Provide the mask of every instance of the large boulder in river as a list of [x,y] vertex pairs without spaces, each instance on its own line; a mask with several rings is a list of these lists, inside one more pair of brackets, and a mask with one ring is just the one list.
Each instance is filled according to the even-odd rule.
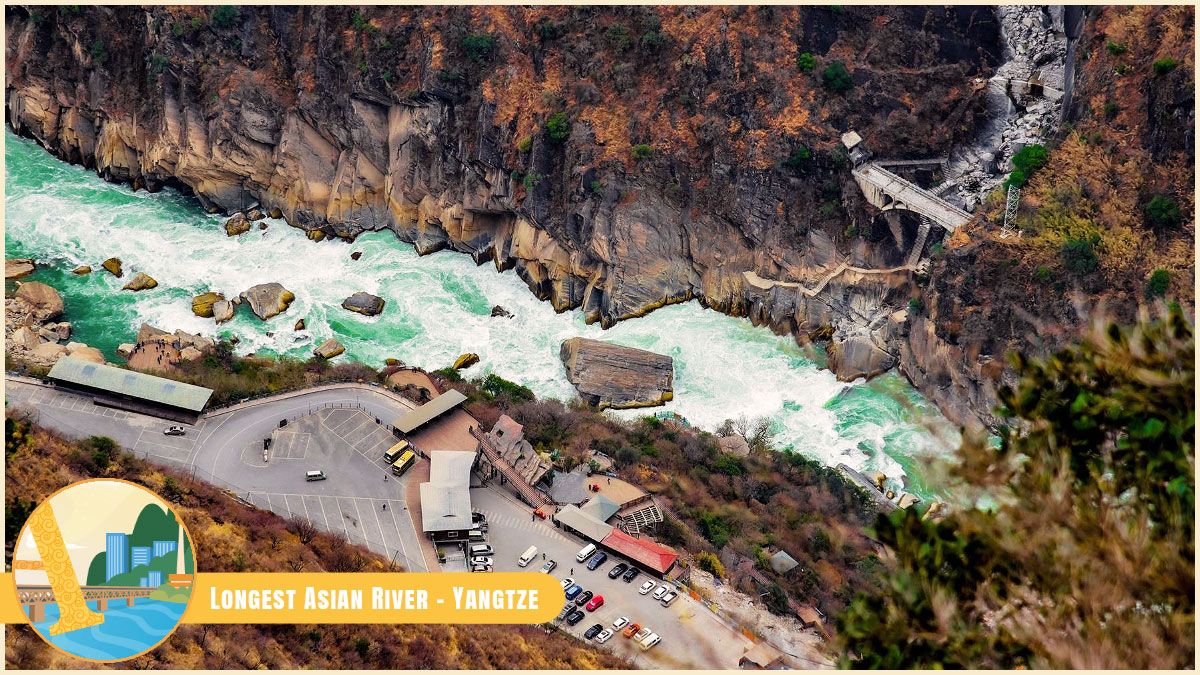
[[102,263],[102,267],[118,278],[123,277],[122,262],[118,257],[113,257],[106,260]]
[[68,353],[67,347],[54,342],[46,342],[38,345],[30,351],[35,361],[46,364],[52,365],[62,356]]
[[40,323],[56,318],[62,314],[64,309],[64,303],[59,293],[54,288],[39,282],[26,282],[21,284],[16,292],[15,297],[30,307],[33,315]]
[[501,306],[500,305],[496,305],[491,308],[490,316],[493,317],[509,318],[513,317],[513,314]]
[[138,344],[155,341],[172,341],[175,337],[170,333],[146,323],[140,325],[136,340]]
[[214,316],[213,304],[218,301],[224,300],[223,294],[212,292],[207,292],[202,294],[194,296],[192,303],[192,310],[195,315],[204,318],[210,318]]
[[480,359],[478,355],[474,353],[464,353],[457,358],[452,367],[456,370],[468,368],[478,363]]
[[314,351],[314,355],[318,356],[325,359],[331,359],[338,355],[342,354],[345,350],[344,346],[334,338],[330,338],[317,347]]
[[82,360],[102,364],[106,362],[103,353],[98,349],[82,343],[72,342],[66,346],[69,356]]
[[235,309],[234,304],[228,300],[220,299],[213,303],[212,308],[212,315],[218,325],[219,324],[233,319]]
[[123,285],[123,290],[139,291],[154,288],[158,285],[157,281],[147,274],[139,271],[127,284]]
[[840,341],[831,342],[827,349],[830,368],[840,381],[851,381],[860,377],[870,378],[883,373],[895,366],[896,362],[895,358],[875,345],[868,336],[853,336]]
[[35,266],[33,259],[5,259],[5,279],[13,279],[23,277],[33,273]]
[[251,224],[245,214],[237,213],[225,222],[224,227],[228,237],[236,236],[245,233],[251,229]]
[[73,269],[72,273],[80,276],[89,274],[92,272],[92,268],[86,265],[82,265]]
[[357,292],[343,301],[341,306],[346,309],[355,312],[368,316],[374,316],[380,314],[383,310],[386,301],[381,297],[364,292]]
[[295,295],[276,282],[265,284],[259,284],[241,293],[241,298],[248,302],[254,314],[264,320],[286,311],[291,303],[295,299]]
[[563,341],[560,351],[560,357],[566,368],[568,380],[573,384],[583,399],[589,403],[601,407],[628,408],[660,405],[673,398],[673,361],[671,357],[647,351],[584,338],[576,337]]

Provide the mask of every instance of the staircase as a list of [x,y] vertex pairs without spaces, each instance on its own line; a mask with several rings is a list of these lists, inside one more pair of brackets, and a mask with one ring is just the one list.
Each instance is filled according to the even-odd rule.
[[518,471],[502,457],[499,451],[488,436],[473,426],[469,432],[479,443],[480,448],[488,463],[497,468],[502,475],[524,501],[534,507],[539,508],[550,503],[549,498],[544,494],[527,483]]
[[920,223],[916,239],[912,248],[909,253],[905,264],[909,267],[914,267],[920,259],[926,240],[933,224],[931,220],[927,217],[922,215],[920,218]]
[[662,512],[649,494],[629,503],[622,510],[626,512],[618,515],[621,519],[620,528],[632,537],[639,538],[642,530],[650,528],[664,520]]

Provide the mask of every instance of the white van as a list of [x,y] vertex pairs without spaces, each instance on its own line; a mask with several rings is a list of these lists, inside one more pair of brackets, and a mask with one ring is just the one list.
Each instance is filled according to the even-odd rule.
[[530,546],[520,557],[517,564],[521,567],[525,567],[538,555],[538,550],[536,546]]
[[471,556],[490,556],[494,554],[494,550],[490,545],[484,544],[470,546],[470,552]]
[[317,481],[326,480],[327,476],[323,470],[314,470],[306,472],[306,481]]
[[643,651],[649,650],[660,642],[661,642],[661,637],[654,633],[651,633],[650,635],[643,639],[640,646]]
[[577,554],[576,558],[578,562],[583,562],[595,552],[598,548],[593,544],[588,544]]

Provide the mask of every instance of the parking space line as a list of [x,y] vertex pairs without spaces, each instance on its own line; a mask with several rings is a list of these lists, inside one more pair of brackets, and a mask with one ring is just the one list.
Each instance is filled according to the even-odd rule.
[[[382,525],[378,516],[378,513],[374,512],[373,505],[374,504],[373,500],[368,500],[372,502],[372,509],[373,515],[377,523],[377,527],[381,536],[380,542],[384,549],[385,556],[386,555],[387,545],[387,540],[383,530]],[[385,505],[387,503],[385,499],[384,501]]]
[[363,536],[369,547],[369,540],[366,536],[365,531],[365,527],[362,527],[363,520],[362,520],[360,511],[357,504],[357,499],[352,499],[352,503],[354,504],[355,508],[356,514],[358,518],[357,522],[363,531]]
[[[394,527],[398,536],[401,552],[407,564],[410,561],[404,541],[404,537],[394,516],[394,505],[393,505],[391,517],[392,517]],[[421,561],[424,568],[424,559],[422,555]],[[425,571],[429,571],[427,567],[425,567]]]
[[326,527],[326,531],[332,531],[332,529],[329,525],[327,515],[325,511],[322,499],[318,495],[317,499],[322,511],[323,518],[325,521]]

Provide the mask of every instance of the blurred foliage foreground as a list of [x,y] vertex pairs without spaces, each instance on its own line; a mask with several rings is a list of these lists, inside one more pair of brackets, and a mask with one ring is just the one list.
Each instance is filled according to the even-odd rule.
[[1145,309],[1132,329],[1096,322],[1081,343],[1040,362],[1015,357],[1019,386],[1001,391],[1002,410],[1012,425],[1002,430],[999,448],[982,437],[964,439],[951,475],[963,500],[948,518],[934,523],[910,509],[879,518],[874,530],[893,555],[880,590],[860,595],[838,620],[841,666],[863,668],[973,667],[978,668],[1194,668],[1195,621],[1194,616],[1194,321],[1176,304],[1152,319]]

